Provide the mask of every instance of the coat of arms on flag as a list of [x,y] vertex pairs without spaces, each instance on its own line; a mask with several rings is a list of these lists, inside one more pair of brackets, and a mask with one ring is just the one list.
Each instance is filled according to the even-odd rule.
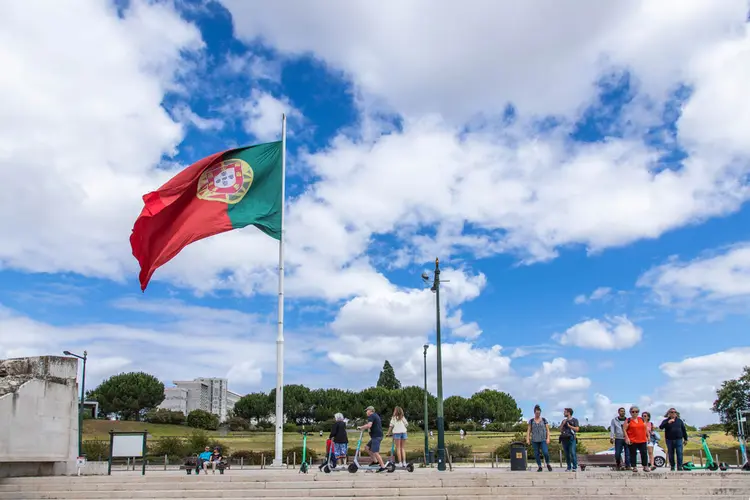
[[209,201],[218,201],[230,204],[237,204],[245,195],[253,182],[253,171],[248,163],[240,159],[227,159],[205,170],[201,175],[198,183],[197,198]]

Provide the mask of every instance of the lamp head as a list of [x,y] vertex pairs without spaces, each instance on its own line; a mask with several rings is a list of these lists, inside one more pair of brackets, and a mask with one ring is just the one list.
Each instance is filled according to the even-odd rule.
[[66,351],[63,352],[63,354],[67,356],[71,356],[72,355],[71,352],[66,350]]
[[427,272],[423,272],[421,275],[421,278],[425,281],[429,281],[429,276]]
[[423,346],[424,350],[424,354],[426,354],[429,346],[430,345],[426,344]]

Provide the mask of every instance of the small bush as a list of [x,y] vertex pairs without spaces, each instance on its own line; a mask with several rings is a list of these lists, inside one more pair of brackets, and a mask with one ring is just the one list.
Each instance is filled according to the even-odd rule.
[[268,456],[273,457],[273,451],[265,451],[261,452],[257,451],[242,450],[238,450],[231,454],[231,459],[239,462],[242,458],[243,465],[261,465],[261,459],[264,455],[267,461]]
[[509,422],[492,422],[487,424],[484,430],[488,431],[497,432],[514,432],[516,424]]
[[290,423],[285,423],[283,426],[283,431],[286,432],[297,432],[299,429],[297,425],[295,423],[289,422]]
[[167,455],[171,461],[182,459],[188,454],[186,451],[186,443],[182,438],[176,437],[164,437],[154,442],[154,443],[150,450],[151,455],[162,456]]
[[82,446],[82,451],[89,461],[107,460],[109,456],[109,441],[93,440],[83,441]]
[[724,424],[718,423],[713,423],[704,426],[700,428],[700,431],[708,432],[713,431],[725,431],[725,429]]
[[155,409],[157,410],[152,410],[146,413],[144,420],[151,423],[164,424],[180,425],[184,424],[186,419],[184,414],[179,411],[173,411],[165,409]]
[[528,427],[528,423],[526,422],[520,422],[513,425],[512,432],[519,433],[519,432],[524,433],[526,432]]
[[256,424],[255,425],[258,430],[274,430],[275,427],[273,423],[265,421],[261,421]]
[[[296,457],[297,463],[301,463],[302,453],[302,446],[297,446],[283,450],[283,457],[291,457],[293,453],[296,453]],[[308,448],[306,452],[306,456],[308,463],[309,461],[316,462],[319,456],[317,452],[309,448]],[[273,457],[273,452],[270,452]]]
[[231,431],[245,431],[249,429],[250,425],[248,421],[243,418],[234,416],[227,421],[228,426]]
[[454,442],[446,443],[446,452],[454,459],[466,459],[471,455],[472,449],[470,445]]
[[686,424],[685,426],[687,431],[692,432],[698,432],[698,429],[693,425],[688,425]]
[[198,453],[203,452],[205,447],[210,445],[210,441],[209,437],[206,432],[200,430],[196,430],[191,433],[188,437],[185,443],[185,450],[184,450],[186,454],[194,454]]
[[608,429],[606,427],[598,425],[581,425],[579,431],[580,433],[599,432],[608,432]]
[[187,418],[187,425],[194,428],[209,430],[217,430],[219,423],[219,419],[217,415],[210,413],[206,411],[197,409],[190,412]]

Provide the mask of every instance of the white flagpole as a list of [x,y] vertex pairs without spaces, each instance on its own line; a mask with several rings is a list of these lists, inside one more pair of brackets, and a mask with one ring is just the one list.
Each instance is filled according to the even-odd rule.
[[284,233],[285,176],[286,172],[286,116],[282,113],[282,179],[281,196],[282,200],[281,211],[281,233],[279,243],[279,268],[278,291],[278,324],[276,345],[277,349],[277,369],[275,423],[276,427],[275,442],[275,454],[272,466],[281,467],[283,464],[283,428],[284,424],[283,387],[284,331]]

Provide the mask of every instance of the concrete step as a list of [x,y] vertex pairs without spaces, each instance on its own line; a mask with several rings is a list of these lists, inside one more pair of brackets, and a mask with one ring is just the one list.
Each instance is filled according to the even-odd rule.
[[[219,488],[209,491],[179,489],[154,491],[155,490],[135,490],[111,492],[105,496],[102,491],[20,491],[0,493],[0,499],[16,500],[69,499],[98,499],[104,496],[128,499],[190,499],[203,498],[210,495],[215,498],[367,498],[376,493],[378,498],[402,498],[482,496],[491,497],[544,497],[559,496],[572,498],[589,497],[616,497],[633,498],[643,494],[645,488],[632,488],[614,485],[607,487],[473,487],[414,488],[342,489],[234,489],[230,490]],[[750,494],[750,487],[740,488],[688,488],[671,487],[658,489],[659,496],[673,496],[677,497],[696,496],[701,498],[714,497],[720,498],[737,497],[747,498]]]
[[[706,500],[706,496],[686,495],[677,495],[658,493],[626,495],[618,495],[608,496],[607,500]],[[481,500],[498,499],[498,495],[490,494],[475,495],[464,493],[458,494],[439,494],[407,497],[411,500]],[[553,494],[544,496],[544,500],[601,500],[601,496],[595,495],[566,495]],[[218,496],[213,495],[198,497],[181,497],[190,500],[213,500],[220,498],[227,500],[240,500],[248,497],[238,496]],[[380,500],[388,497],[378,496],[337,496],[334,500]],[[88,500],[128,500],[130,497],[112,496],[92,498]],[[748,495],[721,495],[721,500],[735,500],[746,499]],[[529,496],[519,495],[500,496],[504,500],[529,500]],[[290,497],[265,497],[264,500],[289,500]],[[167,497],[159,496],[145,497],[151,500],[163,500]],[[51,499],[62,498],[53,496],[44,498]],[[16,497],[20,500],[24,500],[27,497]]]

